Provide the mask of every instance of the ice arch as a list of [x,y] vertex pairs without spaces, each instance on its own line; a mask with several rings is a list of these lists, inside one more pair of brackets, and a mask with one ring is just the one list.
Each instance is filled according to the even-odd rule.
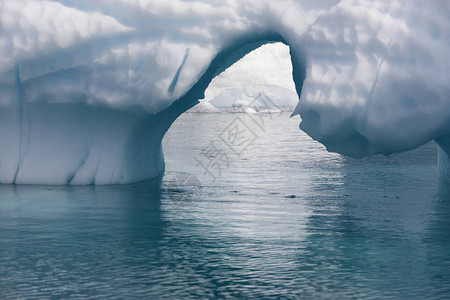
[[[281,35],[275,32],[254,32],[236,40],[235,42],[225,49],[218,53],[206,71],[190,90],[184,95],[172,104],[169,108],[157,115],[159,123],[163,129],[161,139],[172,123],[182,114],[197,104],[199,99],[204,99],[204,93],[212,80],[213,79],[247,54],[265,44],[278,42],[290,46]],[[295,53],[290,51],[291,58],[294,84],[298,94],[300,95],[305,75],[305,65],[302,59]]]
[[[22,82],[19,65],[12,71],[14,74],[13,93],[15,97],[14,105],[0,110],[0,136],[3,142],[0,147],[0,183],[33,184],[119,184],[133,182],[161,176],[164,171],[164,161],[161,144],[164,134],[177,117],[198,103],[212,79],[248,53],[266,43],[281,42],[287,44],[281,35],[272,31],[266,32],[251,32],[237,39],[217,54],[201,77],[197,81],[186,93],[167,108],[156,114],[149,114],[142,110],[130,111],[99,106],[87,105],[83,103],[48,103],[44,101],[26,102],[26,92],[39,87],[39,78]],[[301,59],[291,52],[296,88],[300,94],[305,72],[305,67]],[[57,85],[68,72],[73,79],[89,75],[89,69],[79,68],[59,71],[52,75],[52,79]]]
[[450,7],[446,1],[326,0],[321,1],[301,0],[250,0],[198,1],[162,0],[149,1],[109,0],[89,1],[57,0],[53,1],[19,0],[1,2],[0,10],[0,183],[102,184],[131,182],[160,175],[164,168],[160,144],[161,137],[177,116],[196,103],[213,76],[262,43],[280,41],[290,45],[294,80],[301,99],[294,113],[302,116],[301,128],[332,151],[351,156],[360,157],[376,153],[389,154],[412,149],[435,138],[441,147],[442,174],[447,174],[450,124],[449,98]]

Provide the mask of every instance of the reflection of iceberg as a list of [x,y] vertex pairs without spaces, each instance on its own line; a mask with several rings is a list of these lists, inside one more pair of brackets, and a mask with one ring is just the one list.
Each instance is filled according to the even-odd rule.
[[0,183],[44,183],[101,184],[130,182],[161,175],[164,167],[160,143],[163,135],[177,117],[197,103],[213,78],[251,51],[269,42],[282,42],[290,46],[293,81],[301,99],[294,113],[302,116],[301,128],[332,151],[357,157],[378,153],[388,154],[414,148],[434,138],[447,150],[446,135],[450,135],[449,86],[449,8],[447,2],[369,1],[242,1],[238,3],[225,1],[150,1],[48,1],[18,0],[0,4]]

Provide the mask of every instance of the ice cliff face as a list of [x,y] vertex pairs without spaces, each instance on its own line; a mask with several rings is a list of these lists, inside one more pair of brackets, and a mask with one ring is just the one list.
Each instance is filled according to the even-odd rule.
[[108,0],[70,0],[48,1],[15,0],[0,2],[0,183],[91,184],[127,183],[161,175],[164,169],[160,142],[165,132],[177,116],[196,104],[212,79],[247,53],[268,42],[282,42],[290,46],[294,80],[300,100],[294,113],[302,116],[301,128],[332,151],[357,157],[378,153],[388,154],[413,148],[435,138],[445,151],[450,130],[449,88],[450,4],[446,1],[375,1],[353,0],[254,1]]

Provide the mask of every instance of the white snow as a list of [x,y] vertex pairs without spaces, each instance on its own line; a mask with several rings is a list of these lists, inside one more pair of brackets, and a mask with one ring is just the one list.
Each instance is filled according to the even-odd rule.
[[[197,103],[213,78],[251,51],[268,42],[283,42],[290,46],[293,78],[300,100],[294,112],[302,117],[301,128],[332,151],[357,157],[380,153],[387,154],[408,150],[434,139],[445,149],[446,136],[450,134],[450,89],[449,84],[450,54],[450,5],[449,1],[365,0],[280,0],[276,1],[264,0],[183,1],[179,0],[60,0],[56,1],[10,0],[0,2],[0,183],[99,184],[131,182],[160,175],[164,170],[159,141],[176,117]],[[253,84],[244,86],[232,81],[240,72],[228,77],[226,72],[216,80],[222,91],[212,89],[205,95],[210,106],[234,92],[237,97],[236,107],[255,96],[258,86],[271,96],[291,93],[292,83],[280,81],[284,65],[276,68],[277,55],[268,61],[261,61],[257,56],[243,69],[254,70]],[[260,64],[273,65],[271,74],[259,74]],[[271,83],[264,82],[270,76]]]

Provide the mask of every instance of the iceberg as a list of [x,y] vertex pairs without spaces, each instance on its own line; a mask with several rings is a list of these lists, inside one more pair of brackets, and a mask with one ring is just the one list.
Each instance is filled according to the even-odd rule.
[[211,81],[247,54],[265,44],[280,42],[289,45],[293,79],[299,100],[292,114],[301,116],[300,128],[331,151],[355,157],[363,157],[377,153],[388,154],[412,149],[431,140],[439,143],[441,174],[449,175],[450,131],[449,88],[450,5],[447,1],[365,0],[301,0],[297,1],[241,0],[210,1],[152,0],[61,0],[55,1],[17,0],[0,2],[0,183],[35,184],[111,184],[128,183],[160,176],[164,173],[164,160],[161,145],[162,137],[177,117],[200,102]]
[[[292,110],[297,104],[299,100],[292,77],[292,69],[291,58],[289,52],[289,47],[282,43],[271,43],[263,46],[251,52],[235,63],[230,67],[212,80],[205,92],[205,98],[197,105],[188,111],[191,112],[204,112],[223,113],[248,112],[256,108],[261,112],[267,109],[292,112]],[[264,97],[268,100],[263,103],[258,103],[259,97]]]

